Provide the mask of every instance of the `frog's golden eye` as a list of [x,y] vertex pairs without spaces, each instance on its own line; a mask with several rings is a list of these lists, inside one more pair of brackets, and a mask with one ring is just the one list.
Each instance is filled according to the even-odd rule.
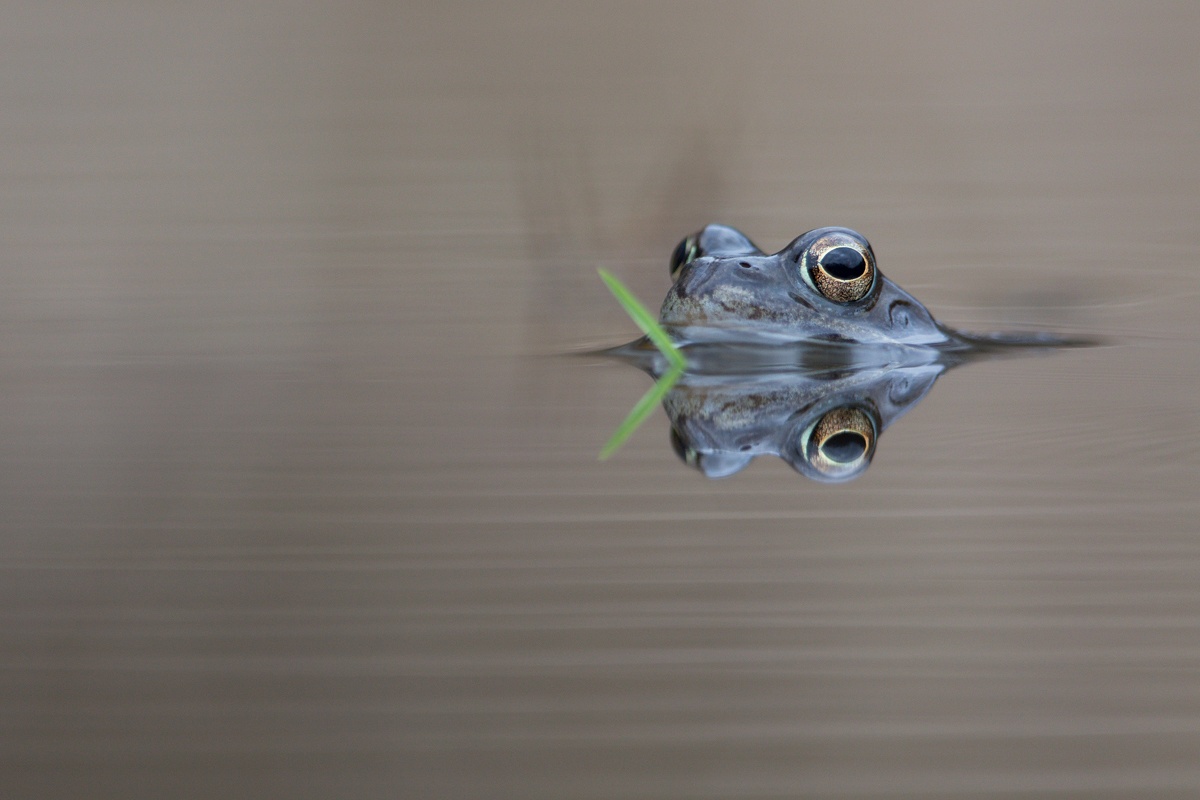
[[846,303],[857,301],[866,296],[870,291],[875,279],[875,269],[873,257],[869,250],[855,245],[837,244],[833,246],[815,247],[809,258],[809,273],[813,284],[824,297],[835,302]]
[[672,253],[670,261],[670,275],[673,280],[677,279],[680,272],[684,266],[694,260],[699,254],[698,236],[692,235],[681,240]]
[[820,473],[830,478],[854,474],[863,467],[864,461],[869,461],[873,453],[875,442],[875,427],[869,415],[861,409],[851,406],[845,406],[828,411],[817,423],[809,436],[805,449],[805,460]]

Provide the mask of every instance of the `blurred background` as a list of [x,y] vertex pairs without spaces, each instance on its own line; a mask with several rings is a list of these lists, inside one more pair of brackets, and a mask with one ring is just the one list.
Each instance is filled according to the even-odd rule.
[[[940,797],[1195,798],[1200,792],[1200,504],[1198,496],[1200,236],[1200,11],[1194,4],[362,3],[276,2],[172,4],[6,2],[0,11],[0,793],[6,797],[829,798]],[[630,366],[578,354],[637,334],[595,275],[604,266],[654,308],[668,287],[667,258],[678,239],[713,220],[739,226],[771,253],[813,226],[849,225],[871,238],[882,269],[949,325],[1098,335],[1105,346],[956,369],[881,440],[871,470],[850,485],[821,486],[766,458],[725,481],[709,481],[674,458],[660,411],[608,462],[596,453],[650,382]]]

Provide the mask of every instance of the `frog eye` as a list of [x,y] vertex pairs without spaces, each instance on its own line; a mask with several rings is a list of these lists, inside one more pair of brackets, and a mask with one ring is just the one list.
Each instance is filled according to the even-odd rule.
[[869,415],[861,409],[853,406],[844,406],[829,411],[818,421],[808,437],[804,452],[805,460],[822,475],[831,479],[845,478],[856,474],[862,470],[873,454],[876,436],[875,427]]
[[812,283],[823,296],[832,301],[843,303],[853,302],[861,299],[869,293],[875,278],[874,260],[870,250],[856,244],[839,244],[815,248],[810,255],[808,268]]
[[692,235],[681,240],[672,253],[669,267],[672,280],[676,279],[684,266],[694,260],[699,254],[698,236]]

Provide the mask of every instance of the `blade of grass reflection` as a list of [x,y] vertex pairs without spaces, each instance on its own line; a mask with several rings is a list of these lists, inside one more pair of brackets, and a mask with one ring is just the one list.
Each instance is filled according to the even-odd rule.
[[600,461],[609,458],[644,421],[658,405],[666,394],[683,374],[682,366],[676,365],[659,379],[641,398],[613,434],[600,452]]

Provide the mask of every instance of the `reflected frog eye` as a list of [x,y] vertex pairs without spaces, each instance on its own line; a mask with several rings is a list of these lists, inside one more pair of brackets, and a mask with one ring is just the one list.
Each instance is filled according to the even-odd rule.
[[830,478],[844,477],[858,472],[872,456],[875,442],[875,427],[869,415],[860,408],[846,406],[830,410],[817,422],[808,438],[804,451],[805,460],[820,473]]
[[676,279],[684,266],[694,260],[699,254],[698,238],[694,235],[681,240],[672,253],[669,267],[672,280]]
[[869,250],[856,245],[838,244],[834,246],[818,247],[810,254],[809,273],[813,284],[824,297],[835,302],[846,303],[857,301],[866,296],[870,291],[875,279],[875,270],[873,256]]

